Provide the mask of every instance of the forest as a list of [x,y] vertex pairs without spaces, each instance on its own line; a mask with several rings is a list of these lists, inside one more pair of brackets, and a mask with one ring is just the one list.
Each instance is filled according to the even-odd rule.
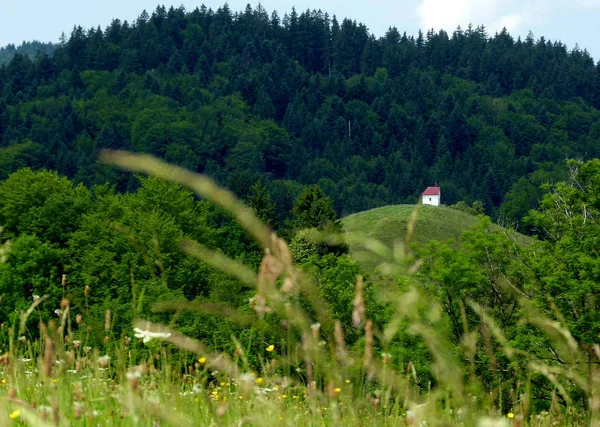
[[256,181],[266,185],[282,216],[292,207],[287,194],[306,184],[317,184],[335,200],[335,209],[341,216],[383,205],[415,201],[422,190],[438,181],[446,203],[482,201],[487,214],[518,225],[540,197],[539,185],[566,179],[566,158],[590,159],[598,156],[600,133],[600,69],[587,52],[541,38],[514,39],[506,30],[492,36],[482,27],[407,36],[393,27],[380,39],[373,37],[364,25],[345,18],[342,22],[320,11],[291,12],[280,17],[259,7],[233,13],[226,5],[214,11],[203,7],[190,11],[162,6],[130,23],[116,19],[104,29],[75,27],[69,37],[63,37],[52,56],[17,55],[0,70],[0,170],[3,178],[20,167],[52,170],[88,186],[109,181],[121,191],[134,190],[137,184],[129,178],[117,176],[95,164],[99,148],[120,148],[146,152],[208,175],[243,198]]
[[30,59],[34,59],[39,55],[52,56],[55,46],[53,43],[45,43],[34,40],[30,42],[24,42],[17,46],[13,44],[9,44],[6,46],[0,46],[0,65],[8,64],[16,54],[18,54],[29,57]]
[[[0,67],[0,227],[0,343],[8,351],[33,352],[15,341],[14,328],[27,331],[22,344],[47,334],[37,326],[54,322],[86,336],[85,343],[117,358],[120,350],[107,344],[115,339],[130,343],[136,318],[161,323],[206,344],[211,351],[241,355],[252,370],[277,369],[274,350],[290,356],[307,337],[293,326],[292,306],[314,322],[309,333],[338,349],[340,335],[352,355],[377,353],[421,392],[458,383],[432,350],[428,327],[446,337],[439,344],[457,363],[469,386],[439,398],[438,405],[482,395],[481,406],[518,407],[525,415],[584,408],[593,419],[598,363],[600,256],[600,67],[587,52],[531,35],[515,39],[505,30],[491,36],[483,26],[408,36],[392,26],[384,36],[376,39],[363,24],[317,11],[269,13],[260,6],[233,13],[226,4],[215,11],[202,6],[193,10],[160,6],[130,22],[115,19],[105,28],[76,28],[57,45],[34,54],[10,47],[11,59]],[[370,242],[377,254],[393,254],[394,261],[371,271],[352,259],[343,240],[343,216],[385,205],[417,202],[421,191],[438,182],[444,204],[479,215],[479,224],[456,240],[384,249]],[[346,367],[369,394],[386,382],[366,368]],[[304,384],[312,365],[304,359],[287,374]],[[534,237],[524,245],[505,229],[491,227],[492,220]],[[253,230],[249,224],[277,232],[290,246]],[[140,359],[154,350],[139,343]],[[79,320],[67,321],[64,313],[79,313]],[[181,168],[167,168],[154,157]]]

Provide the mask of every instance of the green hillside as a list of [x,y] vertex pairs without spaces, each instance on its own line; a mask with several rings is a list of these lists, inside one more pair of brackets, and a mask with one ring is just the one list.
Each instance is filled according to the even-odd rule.
[[[343,219],[343,223],[352,256],[365,267],[374,267],[376,258],[380,260],[385,251],[383,247],[379,247],[380,253],[376,256],[372,256],[373,250],[379,250],[372,246],[374,241],[381,242],[386,248],[392,248],[399,242],[406,241],[407,233],[407,227],[413,213],[417,208],[414,231],[409,242],[421,245],[433,240],[444,241],[450,239],[458,239],[462,232],[476,225],[479,221],[478,217],[444,206],[437,207],[426,205],[419,206],[410,204],[403,204],[399,205],[391,205],[369,210],[348,216]],[[515,233],[515,237],[519,242],[524,243],[531,241],[530,237]],[[365,250],[365,245],[371,245],[370,250]],[[492,227],[499,228],[495,223]]]

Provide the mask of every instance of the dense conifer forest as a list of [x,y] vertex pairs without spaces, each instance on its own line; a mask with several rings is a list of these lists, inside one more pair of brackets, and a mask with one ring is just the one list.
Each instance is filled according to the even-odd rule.
[[17,46],[13,44],[9,44],[6,46],[0,46],[0,65],[8,64],[16,54],[27,56],[31,59],[35,59],[39,55],[44,56],[42,55],[52,56],[56,45],[52,43],[45,43],[37,41],[33,41],[31,42],[24,42]]
[[446,203],[482,201],[488,214],[517,222],[537,203],[540,184],[566,178],[565,158],[592,158],[600,155],[600,68],[587,52],[531,35],[524,40],[514,38],[506,31],[489,35],[483,27],[459,28],[450,35],[443,31],[408,36],[392,26],[382,38],[375,38],[363,24],[347,19],[341,21],[321,11],[290,11],[282,16],[257,7],[234,13],[226,5],[214,11],[203,7],[193,10],[159,7],[149,14],[144,11],[134,23],[115,20],[105,28],[77,28],[57,46],[53,56],[16,54],[0,71],[0,170],[3,178],[22,166],[51,169],[87,185],[112,181],[120,190],[135,189],[135,184],[96,165],[97,151],[102,148],[121,148],[147,152],[208,175],[245,198],[254,182],[264,182],[282,215],[292,207],[285,195],[307,184],[317,184],[335,200],[335,208],[341,216],[390,203],[413,202],[425,187],[439,181]]

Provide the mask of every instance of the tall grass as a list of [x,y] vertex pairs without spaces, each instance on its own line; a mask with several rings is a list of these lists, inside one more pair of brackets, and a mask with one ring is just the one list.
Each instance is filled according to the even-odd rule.
[[[391,322],[378,330],[365,307],[362,278],[357,276],[352,320],[353,326],[363,334],[361,350],[347,348],[343,330],[313,282],[294,264],[287,244],[258,220],[253,211],[206,177],[169,165],[149,156],[105,150],[100,160],[131,171],[146,173],[187,186],[203,198],[217,204],[238,221],[265,251],[258,273],[193,241],[186,240],[181,249],[255,288],[256,295],[250,302],[254,315],[242,315],[235,310],[203,304],[162,304],[155,308],[166,311],[191,311],[217,313],[249,326],[259,322],[268,313],[276,313],[280,320],[279,342],[264,344],[259,371],[251,368],[245,348],[232,336],[237,350],[231,354],[216,353],[202,343],[167,326],[136,319],[130,336],[112,337],[108,311],[103,343],[90,348],[92,330],[86,327],[86,319],[70,313],[69,301],[62,300],[58,321],[39,325],[39,339],[31,340],[26,325],[42,298],[32,302],[32,307],[21,315],[20,325],[2,325],[6,337],[0,370],[0,425],[25,424],[34,426],[61,425],[191,426],[202,425],[431,425],[515,426],[598,425],[598,371],[592,364],[572,364],[569,369],[536,361],[520,367],[519,378],[528,379],[533,371],[545,375],[555,386],[550,412],[531,413],[531,394],[526,380],[518,390],[513,390],[507,407],[498,389],[488,392],[470,364],[478,340],[484,340],[490,356],[490,369],[494,369],[495,349],[498,345],[507,357],[516,361],[523,355],[513,348],[483,308],[471,303],[469,307],[481,317],[481,327],[471,331],[466,323],[460,350],[450,342],[441,305],[421,291],[412,277],[420,262],[409,261],[407,245],[387,250],[375,241],[366,246],[392,256],[385,259],[386,270],[411,285],[400,291],[386,279],[379,284],[386,291],[381,293],[394,311]],[[404,324],[409,324],[409,332],[421,338],[430,352],[433,383],[421,384],[414,363],[398,367],[385,350]],[[585,361],[585,354],[562,325],[549,320],[524,303],[530,322],[545,331],[565,360]],[[588,397],[589,411],[575,411],[564,385],[564,380],[578,385]],[[409,239],[415,219],[414,215],[408,225]]]

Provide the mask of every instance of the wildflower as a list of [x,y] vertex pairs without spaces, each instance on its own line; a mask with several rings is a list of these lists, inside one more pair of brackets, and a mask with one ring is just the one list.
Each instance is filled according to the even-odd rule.
[[76,348],[78,348],[80,346],[81,342],[80,340],[74,340],[73,342],[73,346]]
[[315,323],[311,325],[311,329],[314,331],[319,331],[321,327],[320,323],[316,322],[318,323]]
[[14,410],[16,411],[11,412],[9,416],[12,419],[16,419],[20,417],[20,411],[18,410]]
[[341,392],[341,388],[339,387],[338,387],[334,389],[335,393],[339,393]]
[[139,369],[135,369],[137,370],[131,370],[126,373],[126,377],[130,386],[133,390],[136,390],[138,386],[139,380],[140,376],[141,378],[141,373]]
[[507,417],[510,419],[514,418],[515,414],[514,416],[514,413],[511,412],[507,414]]
[[146,331],[138,328],[134,328],[135,336],[137,338],[142,338],[144,343],[148,343],[150,341],[155,338],[168,338],[172,335],[169,333],[158,332]]
[[267,352],[271,352],[274,351],[275,347],[272,343],[271,345],[267,346],[266,349]]
[[126,373],[127,380],[128,379],[139,379],[141,376],[141,372],[138,370],[131,370]]
[[36,301],[40,298],[39,295],[33,295],[33,300]]
[[345,382],[346,384],[350,384],[351,381],[348,379],[346,379]]
[[360,275],[357,280],[356,289],[356,295],[353,303],[354,309],[352,315],[352,322],[355,327],[358,328],[362,325],[365,317],[365,311],[363,290],[364,286],[363,279]]
[[108,366],[110,360],[110,356],[106,355],[105,355],[98,358],[98,363],[100,367],[105,368]]
[[263,378],[261,377],[257,377],[259,378],[256,378],[255,382],[260,385],[263,381]]

